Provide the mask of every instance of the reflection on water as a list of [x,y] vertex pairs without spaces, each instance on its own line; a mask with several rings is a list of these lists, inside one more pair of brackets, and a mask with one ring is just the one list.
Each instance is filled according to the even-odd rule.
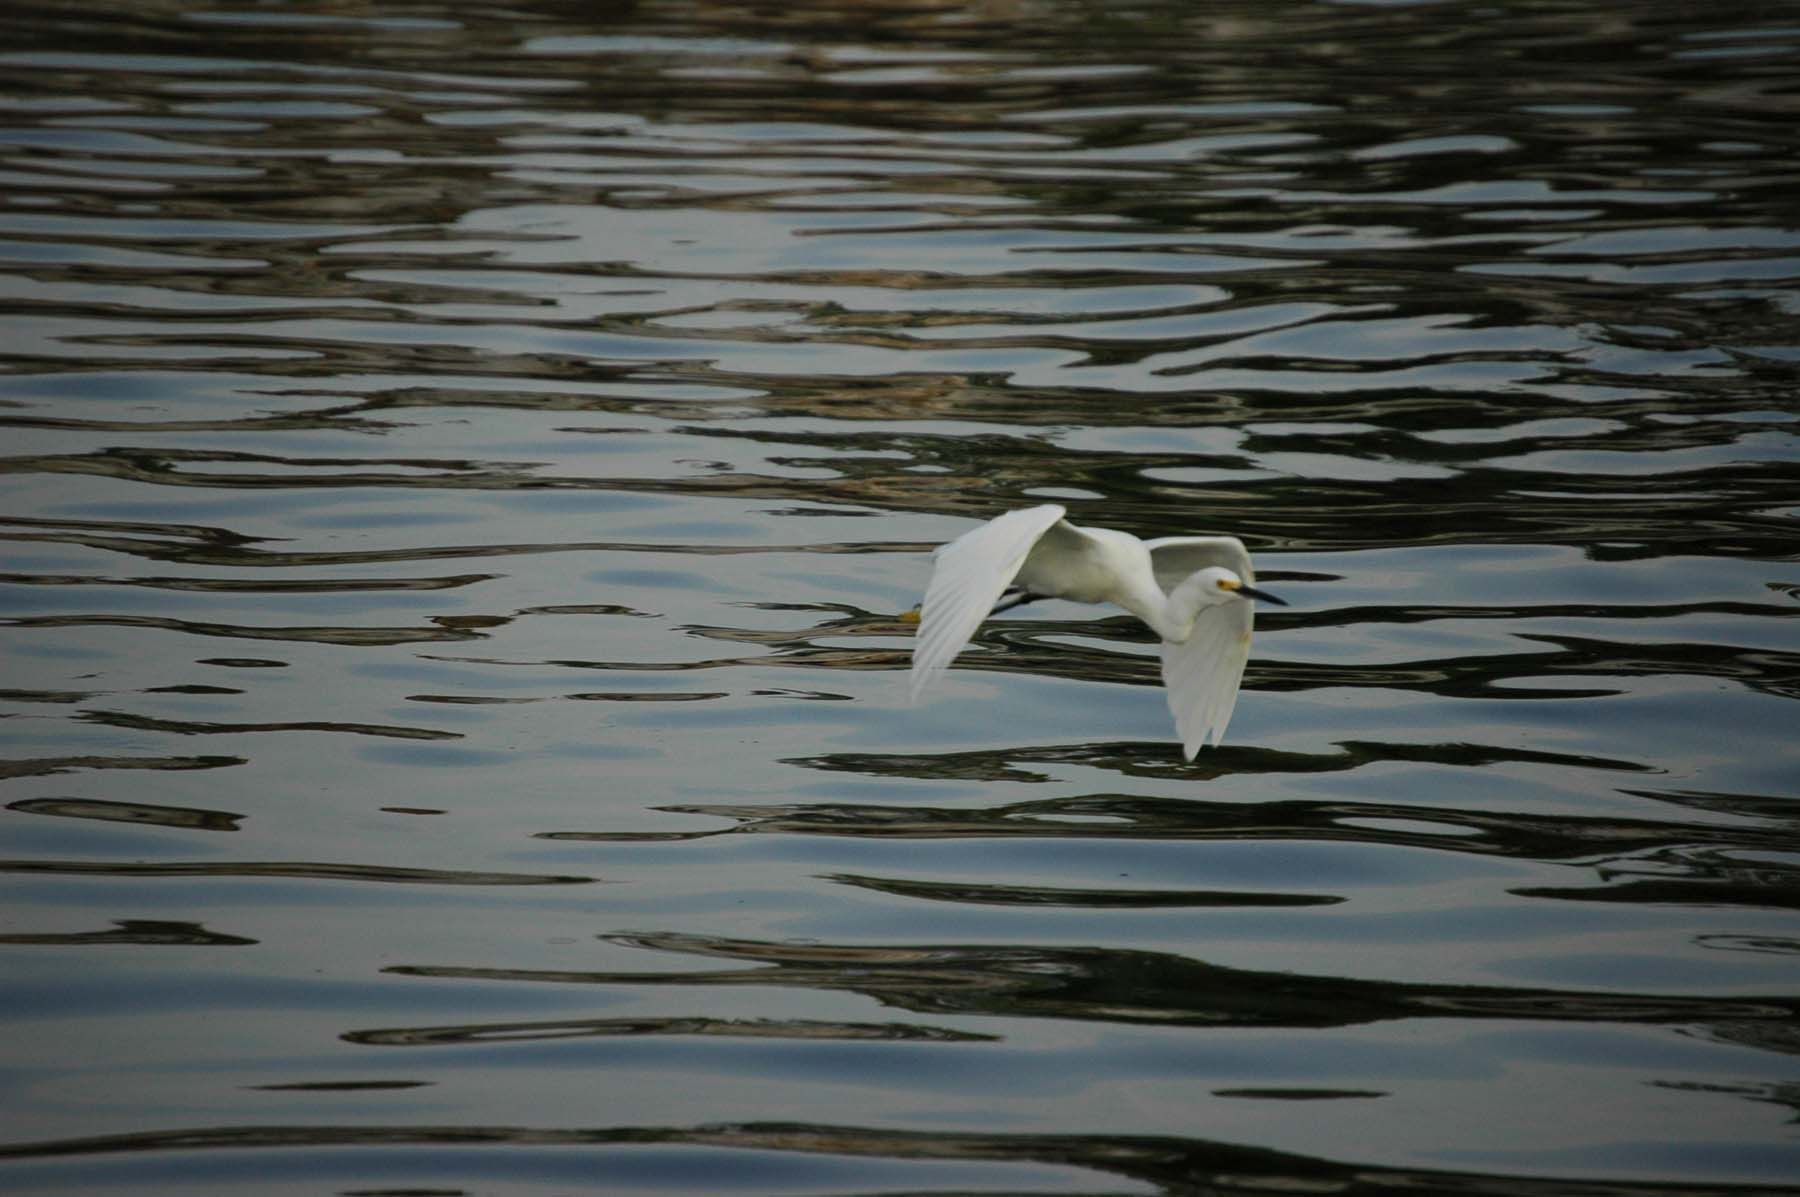
[[[1400,1192],[1479,1192],[1490,1180],[1480,1171],[1343,1166],[1332,1161],[1218,1141],[1154,1137],[908,1132],[858,1126],[744,1122],[691,1127],[574,1128],[391,1126],[295,1128],[224,1128],[189,1134],[120,1136],[73,1143],[93,1177],[111,1178],[107,1156],[175,1151],[201,1153],[191,1175],[230,1180],[237,1170],[217,1165],[228,1149],[258,1148],[258,1157],[275,1165],[308,1162],[309,1175],[338,1179],[356,1175],[329,1154],[332,1148],[358,1148],[355,1158],[371,1173],[414,1172],[526,1185],[587,1184],[599,1173],[648,1190],[723,1185],[731,1189],[791,1191],[844,1184],[872,1166],[907,1180],[919,1191],[953,1191],[977,1178],[1030,1186],[1016,1191],[1066,1192],[1089,1178],[1115,1193],[1123,1181],[1135,1192],[1217,1191],[1227,1193],[1356,1189]],[[1621,1190],[1617,1184],[1514,1176],[1505,1191],[1527,1197],[1610,1197]],[[1298,1090],[1245,1096],[1293,1100],[1376,1096],[1357,1092],[1337,1094]],[[1753,1197],[1791,1192],[1785,1187],[1744,1185],[1728,1191]],[[415,1163],[420,1147],[429,1147],[433,1165]],[[657,1147],[682,1149],[678,1155],[655,1151]]]
[[[7,13],[0,59],[0,539],[0,861],[9,1109],[0,1172],[19,1191],[545,1192],[753,1192],[1786,1191],[1796,1173],[1796,776],[1800,253],[1796,23],[1785,9],[1354,4],[612,5],[533,0],[508,9],[100,4]],[[1294,606],[1264,616],[1229,742],[1186,765],[1168,739],[1152,644],[1134,619],[1052,604],[992,620],[927,703],[901,699],[926,550],[1001,510],[1047,501],[1137,536],[1234,531]]]
[[[780,975],[772,978],[765,969],[716,972],[553,974],[399,966],[389,971],[414,976],[456,976],[563,983],[663,985],[753,985],[854,990],[876,996],[883,1005],[921,1012],[1072,1018],[1229,1026],[1338,1026],[1378,1020],[1427,1017],[1487,1017],[1688,1023],[1698,1019],[1728,1020],[1741,1034],[1745,1021],[1771,1023],[1771,1048],[1793,1041],[1791,1021],[1800,1010],[1800,999],[1695,1000],[1641,995],[1587,994],[1459,986],[1428,987],[1226,969],[1190,959],[1096,949],[1043,950],[1015,944],[1000,948],[853,947],[842,945],[749,943],[668,935],[613,937],[634,946],[768,964]],[[663,1033],[692,1033],[679,1025]]]

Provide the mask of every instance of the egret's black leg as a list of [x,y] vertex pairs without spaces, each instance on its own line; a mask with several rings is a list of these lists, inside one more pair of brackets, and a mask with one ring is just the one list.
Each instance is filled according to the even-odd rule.
[[990,615],[994,615],[1031,602],[1037,601],[1045,596],[1038,595],[1021,589],[1006,592],[991,610]]

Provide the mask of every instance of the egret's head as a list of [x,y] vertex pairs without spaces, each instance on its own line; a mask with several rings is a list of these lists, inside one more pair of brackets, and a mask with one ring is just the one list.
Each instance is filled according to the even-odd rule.
[[1202,598],[1210,603],[1217,604],[1236,599],[1260,599],[1277,605],[1286,606],[1286,602],[1270,593],[1247,584],[1232,570],[1222,567],[1209,567],[1200,572]]

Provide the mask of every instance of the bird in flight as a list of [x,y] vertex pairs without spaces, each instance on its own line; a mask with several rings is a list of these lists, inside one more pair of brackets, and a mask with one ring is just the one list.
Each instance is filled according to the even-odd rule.
[[1121,531],[1070,524],[1061,505],[1049,504],[1005,513],[935,550],[933,572],[919,614],[909,683],[913,701],[947,669],[984,619],[996,613],[1043,598],[1114,604],[1137,616],[1159,636],[1164,686],[1186,759],[1192,761],[1206,741],[1217,747],[1232,713],[1250,648],[1255,599],[1286,606],[1285,601],[1255,587],[1250,556],[1239,539],[1229,536],[1183,536],[1143,540]]

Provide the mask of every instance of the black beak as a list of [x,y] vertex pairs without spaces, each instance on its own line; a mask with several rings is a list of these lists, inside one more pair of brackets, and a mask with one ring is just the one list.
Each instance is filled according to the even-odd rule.
[[1270,593],[1248,585],[1242,585],[1237,588],[1237,594],[1258,599],[1279,606],[1288,606],[1286,601]]

